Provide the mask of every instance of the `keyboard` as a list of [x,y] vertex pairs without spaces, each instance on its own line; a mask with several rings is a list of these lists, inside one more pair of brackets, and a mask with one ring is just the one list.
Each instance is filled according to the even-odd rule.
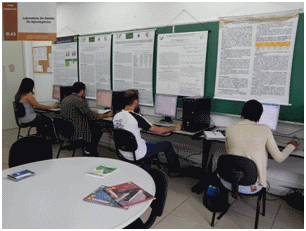
[[165,124],[158,123],[154,123],[152,124],[158,127],[171,127],[177,125],[175,124],[169,124],[165,123]]

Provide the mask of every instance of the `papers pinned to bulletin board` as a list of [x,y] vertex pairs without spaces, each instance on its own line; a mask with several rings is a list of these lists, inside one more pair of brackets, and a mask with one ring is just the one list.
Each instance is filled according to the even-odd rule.
[[52,47],[50,46],[42,46],[40,47],[34,47],[32,48],[33,58],[33,69],[34,73],[52,73]]

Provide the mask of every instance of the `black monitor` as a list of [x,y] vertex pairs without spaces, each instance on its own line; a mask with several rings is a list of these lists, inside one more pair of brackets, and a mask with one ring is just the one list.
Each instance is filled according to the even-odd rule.
[[58,85],[53,85],[52,98],[55,99],[60,100],[60,86]]
[[61,101],[67,96],[71,95],[72,93],[72,86],[60,86],[60,101]]
[[155,114],[158,114],[164,116],[164,120],[163,118],[160,122],[163,122],[172,123],[172,118],[175,118],[176,116],[177,102],[177,97],[176,95],[172,95],[156,94],[155,97],[155,111],[154,109]]
[[114,115],[119,112],[123,109],[125,108],[125,104],[124,95],[125,91],[113,91],[112,94],[112,110]]

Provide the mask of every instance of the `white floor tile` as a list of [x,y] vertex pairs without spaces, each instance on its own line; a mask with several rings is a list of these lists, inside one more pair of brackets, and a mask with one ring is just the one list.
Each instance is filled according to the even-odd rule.
[[304,229],[304,212],[298,210],[290,206],[284,201],[283,201],[280,209],[276,217],[275,221],[273,225],[284,228]]
[[[140,217],[143,222],[146,222],[148,219],[150,215],[152,210],[151,207],[149,207],[144,214]],[[163,215],[161,217],[157,217],[154,223],[151,228],[152,228],[156,225],[167,216],[170,214],[166,212],[163,212]]]
[[157,229],[203,229],[207,228],[207,227],[199,225],[197,223],[181,218],[171,214],[170,214],[167,216],[155,226],[152,228]]
[[208,210],[203,204],[202,201],[203,195],[199,195],[195,194],[195,196],[191,197],[190,196],[187,200],[171,213],[172,214],[179,217],[187,220],[191,222],[196,223],[201,226],[203,226],[207,228],[210,228],[210,224],[212,216],[213,213]]

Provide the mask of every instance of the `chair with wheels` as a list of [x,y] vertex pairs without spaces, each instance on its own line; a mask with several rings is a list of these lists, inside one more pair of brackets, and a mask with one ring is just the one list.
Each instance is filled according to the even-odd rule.
[[53,152],[51,144],[45,139],[41,137],[32,136],[28,136],[17,140],[11,147],[9,153],[9,163],[8,163],[10,168],[24,164],[45,160],[54,158],[53,157]]
[[[257,196],[257,204],[255,222],[255,229],[259,228],[258,227],[259,215],[260,211],[261,201],[263,202],[262,215],[265,216],[266,191],[266,187],[262,187],[262,189],[256,193],[252,194],[245,194],[238,191],[239,185],[246,186],[250,186],[255,184],[257,180],[258,174],[256,164],[252,160],[245,157],[228,154],[226,155],[221,155],[218,160],[216,172],[219,176],[219,177],[228,182],[231,183],[231,194],[233,198],[238,199],[243,195],[246,196]],[[228,211],[230,204],[227,209],[216,218],[220,219]],[[216,214],[214,211],[213,214],[211,225],[213,228]],[[220,183],[221,187],[225,187]]]
[[60,117],[54,117],[53,122],[57,137],[60,139],[60,147],[56,158],[58,158],[60,154],[61,150],[66,150],[73,151],[72,156],[73,158],[75,155],[75,153],[77,149],[82,148],[83,154],[84,152],[85,143],[82,138],[76,139],[73,138],[74,134],[74,125],[69,121]]
[[160,170],[156,169],[152,169],[147,172],[152,176],[156,186],[155,201],[154,199],[150,206],[152,210],[148,219],[145,223],[139,218],[125,228],[126,229],[149,229],[154,223],[157,217],[158,217],[162,216],[164,209],[167,196],[168,181],[167,180],[165,176]]
[[[114,140],[116,149],[116,153],[119,159],[124,161],[129,162],[142,167],[145,169],[149,168],[145,166],[151,166],[151,162],[152,160],[157,158],[158,162],[154,162],[157,164],[158,168],[160,168],[159,162],[158,155],[156,155],[150,158],[143,158],[138,160],[136,159],[136,155],[135,153],[138,147],[138,145],[135,136],[130,132],[126,130],[122,129],[114,129],[113,132],[114,136]],[[119,150],[130,152],[132,152],[133,156],[133,160],[129,160],[127,159],[121,154]]]
[[19,128],[17,137],[17,141],[20,137],[24,137],[21,135],[20,136],[21,128],[29,128],[28,131],[28,137],[30,134],[30,132],[33,126],[27,125],[25,125],[19,122],[19,118],[21,118],[25,116],[25,109],[22,103],[14,101],[13,102],[13,106],[15,119],[16,123]]

